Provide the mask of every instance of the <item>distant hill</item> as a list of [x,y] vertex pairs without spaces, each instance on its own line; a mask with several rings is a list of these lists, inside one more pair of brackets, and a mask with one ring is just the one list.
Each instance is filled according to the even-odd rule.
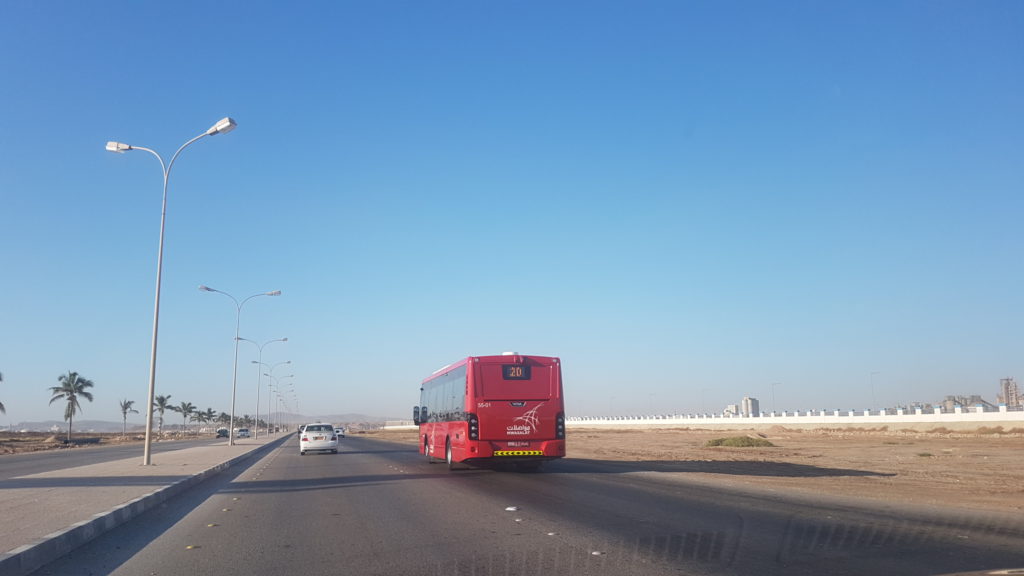
[[[395,419],[351,413],[311,416],[299,414],[281,413],[280,418],[282,422],[301,423],[313,422],[317,420],[337,424],[376,424]],[[86,433],[90,432],[105,433],[122,432],[122,421],[74,420],[73,425],[73,433]],[[14,431],[24,430],[34,432],[67,432],[67,421],[48,420],[35,422],[21,422],[11,425],[10,429]],[[145,430],[145,424],[128,422],[127,428],[129,432]],[[165,418],[164,430],[174,429],[180,426],[180,416],[177,422]],[[272,418],[277,421],[279,414],[273,413]],[[266,416],[262,416],[260,420],[265,420]]]
[[312,420],[322,420],[334,423],[353,422],[364,422],[368,423],[375,422],[383,422],[389,419],[388,418],[384,418],[352,413],[347,413],[345,414],[337,414],[312,417]]

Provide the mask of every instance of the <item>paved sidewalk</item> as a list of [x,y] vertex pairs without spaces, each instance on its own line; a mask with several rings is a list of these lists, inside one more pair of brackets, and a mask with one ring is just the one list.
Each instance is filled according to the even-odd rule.
[[265,438],[236,440],[236,446],[228,446],[226,441],[209,445],[152,454],[152,465],[143,467],[141,446],[137,457],[12,478],[0,483],[0,576],[21,576],[30,572],[229,467],[264,453],[293,435],[285,433]]

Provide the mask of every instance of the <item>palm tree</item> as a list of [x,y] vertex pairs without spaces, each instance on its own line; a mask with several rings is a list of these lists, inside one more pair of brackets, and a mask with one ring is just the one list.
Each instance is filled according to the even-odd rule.
[[193,412],[193,420],[200,424],[204,424],[208,422],[205,411],[197,410]]
[[225,412],[221,412],[216,419],[219,424],[225,425],[225,426],[229,424],[231,420],[231,416]]
[[159,414],[158,427],[158,434],[162,435],[162,429],[164,414],[166,409],[170,408],[169,401],[172,395],[168,395],[164,396],[156,396],[154,399],[154,407]]
[[78,398],[83,397],[91,402],[94,396],[86,389],[94,386],[93,382],[82,377],[76,372],[70,371],[58,377],[61,386],[50,387],[50,391],[53,393],[50,404],[62,399],[66,401],[65,418],[69,423],[67,440],[70,444],[73,418],[81,408]]
[[201,423],[206,424],[211,422],[215,420],[217,415],[216,411],[212,408],[208,408],[204,411],[197,412],[197,420]]
[[126,436],[126,422],[128,413],[138,413],[138,411],[132,408],[134,401],[125,399],[120,402],[120,407],[123,417],[123,428],[122,437]]
[[192,403],[183,401],[177,406],[170,407],[171,409],[182,414],[183,418],[183,436],[187,429],[186,422],[188,418],[192,415],[195,410],[195,407]]
[[212,422],[217,419],[217,415],[216,411],[212,408],[207,408],[204,414],[208,422]]
[[[5,408],[2,402],[0,402],[0,413],[5,413]],[[4,382],[3,381],[3,376],[1,372],[0,374],[0,383]]]

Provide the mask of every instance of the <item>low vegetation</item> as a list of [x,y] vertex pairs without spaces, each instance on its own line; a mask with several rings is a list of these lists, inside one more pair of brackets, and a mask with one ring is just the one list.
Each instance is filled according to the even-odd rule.
[[746,436],[739,436],[735,437],[719,438],[706,441],[705,447],[716,447],[720,446],[729,447],[774,447],[775,445],[769,441],[762,438],[757,438]]

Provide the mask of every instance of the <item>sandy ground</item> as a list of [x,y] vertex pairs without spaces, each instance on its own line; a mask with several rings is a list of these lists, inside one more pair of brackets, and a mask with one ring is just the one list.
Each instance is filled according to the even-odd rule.
[[[926,433],[843,430],[795,430],[778,427],[764,430],[704,430],[694,429],[606,430],[570,428],[567,439],[568,458],[637,463],[637,469],[682,474],[697,481],[728,485],[748,485],[808,493],[860,497],[889,502],[1019,513],[1024,510],[1024,434],[958,433]],[[753,448],[705,447],[708,440],[736,436],[750,436],[769,440],[775,447]],[[416,443],[416,432],[379,432],[382,437]]]

